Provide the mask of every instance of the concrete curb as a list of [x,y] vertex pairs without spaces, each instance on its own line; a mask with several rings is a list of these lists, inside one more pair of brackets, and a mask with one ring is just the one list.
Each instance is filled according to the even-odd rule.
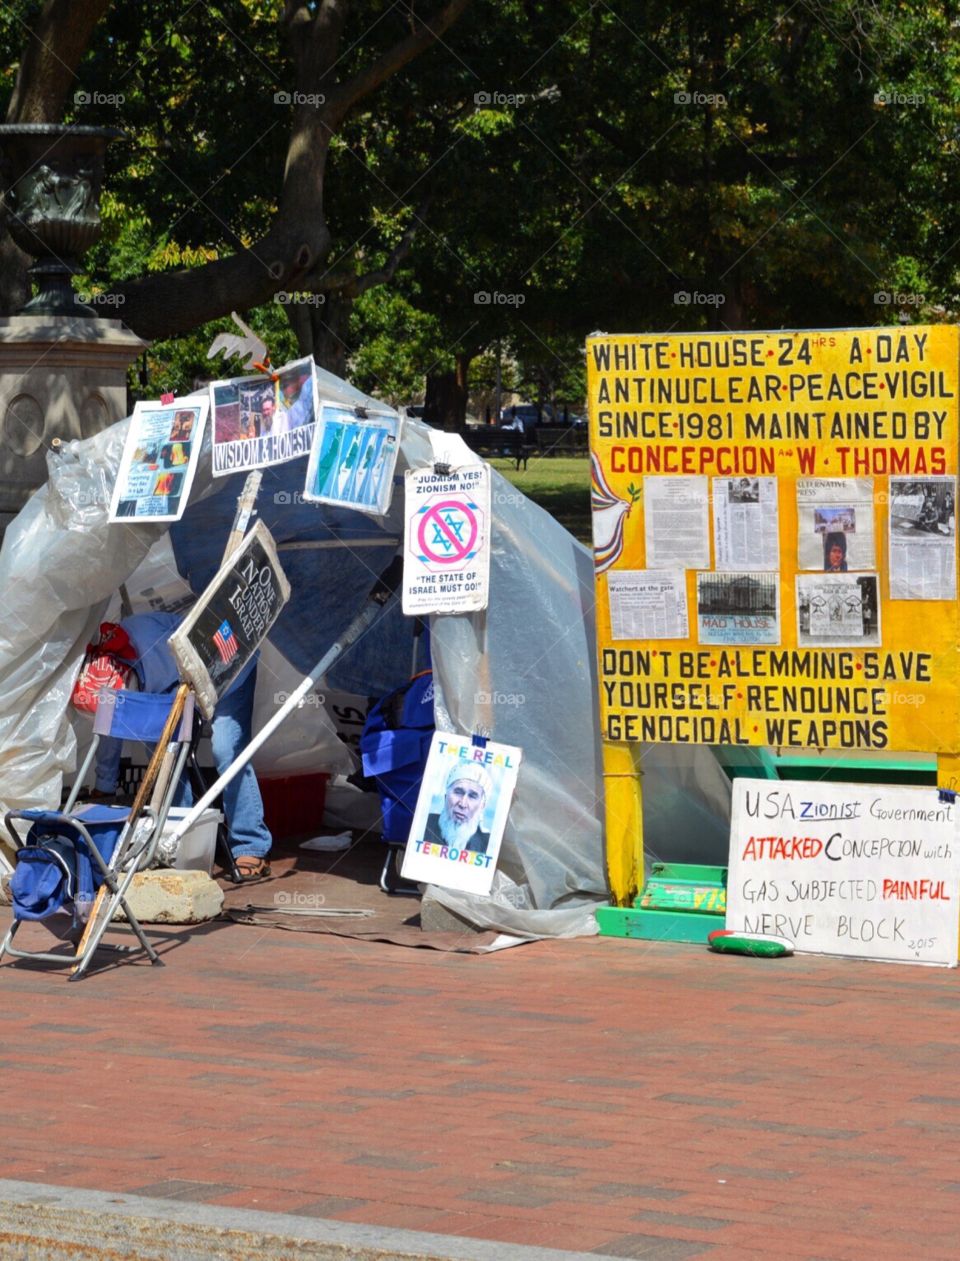
[[472,1239],[283,1214],[10,1180],[0,1180],[0,1257],[17,1257],[19,1261],[77,1261],[77,1257],[131,1259],[138,1261],[246,1261],[254,1255],[261,1261],[283,1261],[288,1257],[313,1261],[505,1261],[602,1261],[603,1255]]

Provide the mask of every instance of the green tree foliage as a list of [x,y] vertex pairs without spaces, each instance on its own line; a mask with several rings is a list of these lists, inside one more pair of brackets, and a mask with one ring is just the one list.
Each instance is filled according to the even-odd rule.
[[[128,134],[110,150],[104,238],[91,257],[92,283],[127,296],[125,317],[157,339],[149,357],[158,382],[177,372],[205,373],[201,344],[233,307],[270,335],[275,358],[296,348],[394,400],[425,396],[446,424],[462,419],[471,382],[488,382],[493,346],[517,369],[517,388],[533,400],[580,406],[583,336],[594,330],[829,326],[957,317],[959,225],[957,189],[960,49],[952,6],[920,0],[813,0],[776,10],[752,0],[721,0],[697,7],[675,0],[485,0],[433,6],[448,25],[428,32],[421,5],[374,0],[278,4],[233,0],[202,6],[109,4],[107,0],[14,0],[0,11],[0,84],[18,118],[53,110],[74,121],[120,123]],[[15,80],[25,32],[42,19],[76,60],[72,79],[27,41],[26,74]],[[82,30],[90,27],[85,55],[63,33]],[[173,346],[164,338],[199,327],[192,344]],[[291,291],[316,296],[313,303],[275,302]]]

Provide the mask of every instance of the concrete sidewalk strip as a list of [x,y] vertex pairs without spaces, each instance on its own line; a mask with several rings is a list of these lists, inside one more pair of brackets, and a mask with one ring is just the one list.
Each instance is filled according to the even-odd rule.
[[263,1261],[419,1261],[503,1261],[508,1250],[511,1261],[602,1261],[604,1255],[487,1241],[278,1213],[224,1207],[11,1180],[0,1180],[0,1256],[33,1261],[76,1261],[78,1256],[121,1258],[142,1261],[245,1261],[254,1256]]

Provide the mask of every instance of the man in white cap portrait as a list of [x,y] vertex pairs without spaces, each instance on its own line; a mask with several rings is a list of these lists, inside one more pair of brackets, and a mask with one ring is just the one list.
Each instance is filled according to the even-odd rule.
[[480,830],[480,824],[492,787],[489,773],[480,764],[463,761],[452,766],[446,777],[443,811],[428,816],[423,840],[485,855],[491,834]]

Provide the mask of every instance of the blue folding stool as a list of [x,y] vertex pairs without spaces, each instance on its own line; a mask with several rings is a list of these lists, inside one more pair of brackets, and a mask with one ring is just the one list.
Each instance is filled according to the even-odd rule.
[[400,853],[407,844],[417,803],[424,770],[434,732],[434,696],[432,671],[425,670],[378,702],[369,712],[360,741],[364,775],[374,778],[380,797],[383,823],[382,839],[388,847],[379,884],[386,893],[413,893],[417,889],[408,882],[406,886],[398,876]]
[[[36,809],[6,812],[3,821],[14,843],[16,867],[10,882],[14,919],[0,947],[0,957],[29,958],[76,967],[69,979],[76,980],[84,974],[114,916],[122,907],[126,920],[153,965],[163,966],[124,897],[135,873],[152,865],[166,818],[190,748],[194,716],[193,694],[189,693],[182,718],[169,749],[173,765],[155,807],[145,807],[137,820],[131,820],[129,809],[92,804],[76,811],[75,803],[102,736],[157,743],[163,732],[175,693],[153,694],[121,690],[102,692],[94,720],[94,738],[63,811]],[[11,944],[23,921],[41,921],[56,937],[75,946],[81,938],[94,898],[103,883],[109,891],[108,906],[80,954],[19,950]],[[23,836],[16,823],[30,825]]]

